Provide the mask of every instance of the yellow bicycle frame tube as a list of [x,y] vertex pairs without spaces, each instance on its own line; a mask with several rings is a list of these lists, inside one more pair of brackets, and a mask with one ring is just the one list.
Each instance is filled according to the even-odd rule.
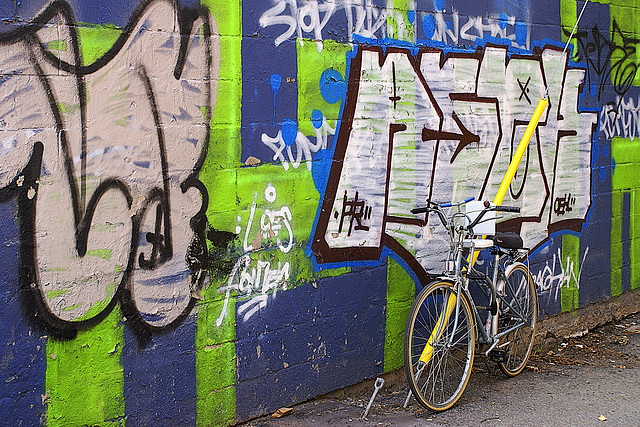
[[452,292],[449,296],[447,301],[447,305],[444,312],[440,314],[437,323],[437,325],[433,330],[427,343],[420,356],[419,361],[424,362],[426,365],[430,360],[433,354],[433,343],[439,339],[456,305],[456,294]]

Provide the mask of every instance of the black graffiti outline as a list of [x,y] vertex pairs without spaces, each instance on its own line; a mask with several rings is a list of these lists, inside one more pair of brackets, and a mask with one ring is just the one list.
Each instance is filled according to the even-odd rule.
[[[189,255],[197,254],[203,258],[189,263],[190,267],[197,264],[201,270],[208,268],[206,246],[200,243],[206,239],[206,211],[208,204],[208,192],[198,177],[208,151],[211,117],[211,68],[212,62],[211,27],[208,10],[204,7],[192,8],[180,8],[176,0],[146,0],[140,3],[115,43],[104,55],[91,64],[83,66],[75,20],[70,5],[64,0],[55,0],[30,22],[0,35],[0,45],[24,43],[32,66],[48,100],[64,159],[64,166],[72,204],[76,238],[76,249],[80,257],[86,255],[88,235],[95,208],[106,191],[114,189],[124,194],[130,209],[133,200],[126,183],[116,178],[107,178],[101,182],[86,204],[87,112],[87,96],[84,77],[99,70],[110,62],[132,36],[133,31],[148,8],[158,1],[165,1],[171,4],[179,17],[180,47],[173,74],[176,79],[180,78],[185,64],[194,24],[199,20],[202,25],[205,53],[206,106],[204,115],[207,126],[201,152],[190,174],[179,186],[184,194],[192,187],[201,193],[202,203],[199,210],[189,222],[194,235],[192,244],[197,244],[198,250],[188,249]],[[164,224],[163,234],[164,248],[159,258],[166,261],[172,257],[169,181],[164,134],[152,84],[142,65],[137,71],[143,83],[154,120],[161,158],[163,188],[153,188],[144,200],[142,208],[132,217],[132,232],[128,264],[112,298],[100,312],[89,318],[77,321],[68,321],[59,318],[49,309],[40,283],[37,264],[35,227],[36,217],[35,209],[44,147],[41,141],[35,143],[28,163],[5,188],[0,189],[0,202],[17,198],[21,240],[21,286],[24,306],[34,321],[51,335],[61,338],[73,338],[79,330],[101,322],[119,302],[127,323],[136,333],[143,346],[154,333],[170,330],[178,326],[194,308],[196,301],[192,294],[188,304],[176,318],[166,325],[156,326],[146,321],[137,308],[133,298],[131,280],[138,250],[140,227],[148,206],[157,201]],[[81,162],[80,189],[76,182],[74,167],[63,119],[57,106],[56,98],[48,78],[42,69],[36,51],[51,65],[74,76],[80,104],[81,136]],[[52,53],[38,37],[37,32],[58,16],[68,30],[74,63],[68,63]],[[198,272],[196,282],[191,285],[197,289],[202,286],[206,276]],[[28,190],[35,190],[36,197],[29,197]]]
[[[590,30],[578,30],[575,35],[579,48],[576,54],[578,61],[586,63],[589,72],[592,68],[595,75],[592,77],[591,72],[586,73],[590,88],[593,79],[599,78],[597,86],[597,100],[600,101],[607,79],[612,78],[614,92],[622,98],[629,91],[638,72],[638,67],[632,59],[637,47],[640,43],[640,39],[628,36],[623,33],[615,19],[613,18],[608,40],[605,32],[600,30],[597,25]],[[617,60],[611,60],[617,53],[623,56]],[[565,36],[569,35],[568,30],[563,29]],[[616,39],[621,40],[621,44],[616,43]],[[617,115],[619,102],[615,109]],[[591,34],[593,41],[589,39]]]
[[[347,196],[347,192],[345,189],[342,211],[340,215],[340,222],[338,228],[338,233],[342,232],[343,221],[346,216],[350,217],[348,230],[347,231],[347,236],[350,236],[353,228],[353,222],[356,221],[355,230],[369,231],[369,227],[362,224],[362,221],[368,219],[367,214],[370,218],[371,207],[366,205],[366,200],[358,200],[358,190],[355,194],[354,199],[349,200]],[[337,217],[338,213],[336,210],[335,214]]]

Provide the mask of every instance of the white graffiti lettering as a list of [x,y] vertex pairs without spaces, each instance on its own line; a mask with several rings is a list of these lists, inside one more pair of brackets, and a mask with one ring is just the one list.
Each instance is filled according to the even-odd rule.
[[[375,6],[371,0],[334,0],[318,1],[278,0],[275,5],[263,13],[259,21],[260,27],[268,27],[276,25],[284,25],[288,28],[275,39],[276,47],[295,34],[300,44],[304,43],[303,38],[311,38],[316,41],[319,53],[323,47],[323,31],[331,19],[346,19],[349,41],[353,41],[354,35],[370,38],[388,38],[416,42],[415,22],[411,24],[405,22],[405,11]],[[455,10],[450,15],[440,11],[422,13],[434,16],[434,31],[432,40],[450,44],[457,44],[463,40],[472,42],[487,35],[510,40],[512,46],[529,49],[530,43],[530,24],[526,26],[526,41],[522,45],[516,33],[516,20],[513,15],[502,19],[469,16],[461,26],[459,13]],[[393,18],[394,25],[388,25],[388,18]],[[344,15],[337,13],[344,10]]]
[[251,254],[247,253],[237,261],[227,282],[226,286],[220,288],[218,292],[225,293],[225,300],[221,314],[216,321],[216,325],[220,327],[228,311],[228,303],[232,292],[236,292],[240,296],[248,297],[255,294],[255,297],[241,304],[238,309],[238,313],[243,315],[243,320],[247,320],[262,308],[266,307],[269,296],[275,299],[278,289],[286,290],[290,272],[290,262],[278,262],[277,268],[272,269],[269,262],[259,260],[255,261],[251,258]]
[[[335,129],[328,124],[323,117],[323,123],[319,128],[315,129],[315,134],[316,142],[314,143],[306,136],[298,131],[293,145],[286,144],[282,135],[282,131],[278,131],[276,138],[271,137],[265,133],[261,138],[262,142],[274,151],[273,160],[280,161],[285,170],[289,170],[290,165],[296,170],[304,160],[308,170],[312,170],[312,155],[316,153],[321,149],[327,148],[328,144],[328,135],[335,135]],[[292,147],[295,143],[296,150],[294,155]]]
[[516,47],[529,49],[530,41],[530,26],[527,24],[527,35],[524,45],[520,45],[517,40],[516,31],[516,20],[514,16],[509,16],[503,23],[498,19],[479,16],[475,17],[471,16],[467,17],[467,22],[460,27],[460,18],[456,10],[450,15],[450,19],[447,22],[445,15],[442,11],[435,12],[435,31],[432,40],[442,42],[446,44],[457,44],[462,40],[472,42],[487,35],[492,37],[510,40],[512,46]]
[[615,104],[607,104],[603,105],[600,115],[599,124],[607,139],[612,139],[615,135],[632,140],[636,137],[640,136],[640,96],[637,103],[631,98],[625,100],[618,96]]
[[[440,269],[443,254],[430,243],[440,231],[427,235],[423,229],[424,216],[412,216],[409,211],[426,199],[444,201],[472,196],[482,200],[495,194],[511,162],[513,149],[519,141],[537,100],[548,91],[551,106],[536,131],[536,142],[529,145],[526,156],[505,197],[505,204],[521,207],[520,215],[502,219],[518,226],[526,247],[536,247],[551,233],[564,229],[578,229],[585,220],[591,204],[591,141],[598,114],[579,108],[579,92],[585,78],[585,69],[567,66],[567,54],[548,46],[540,54],[508,58],[509,47],[488,46],[475,52],[449,57],[434,49],[421,51],[418,57],[407,51],[385,52],[377,47],[359,46],[350,66],[352,71],[347,80],[349,87],[342,124],[350,130],[338,134],[333,165],[337,178],[328,184],[312,248],[328,259],[341,259],[347,248],[368,248],[367,259],[376,258],[388,235],[413,252],[425,271]],[[345,214],[363,212],[362,224],[349,221]],[[550,77],[557,63],[564,64],[551,82]]]
[[[294,244],[293,233],[291,224],[292,216],[289,206],[284,206],[278,209],[264,209],[260,219],[260,226],[256,233],[254,238],[250,240],[254,219],[256,215],[258,193],[254,191],[254,199],[251,206],[243,240],[243,248],[245,252],[238,260],[234,266],[225,286],[219,288],[219,293],[226,293],[222,311],[216,322],[219,328],[227,315],[229,299],[234,291],[240,298],[250,298],[238,306],[237,313],[243,316],[244,321],[249,319],[262,308],[266,307],[269,299],[275,298],[278,290],[286,290],[290,275],[290,265],[288,261],[278,261],[276,266],[269,262],[261,259],[254,259],[258,256],[258,251],[264,247],[264,240],[271,242],[275,241],[279,251],[286,254],[291,250]],[[265,199],[269,203],[275,203],[277,196],[277,191],[273,185],[268,184],[264,192]],[[236,234],[240,234],[243,228],[239,224],[236,228]],[[288,240],[283,239],[283,228],[288,234]]]
[[299,42],[303,45],[303,35],[310,32],[318,43],[318,51],[322,50],[322,43],[323,38],[322,31],[331,18],[335,15],[338,10],[344,10],[350,42],[354,34],[372,38],[386,38],[386,27],[387,13],[386,9],[374,6],[370,0],[364,0],[304,1],[300,6],[298,0],[279,0],[273,7],[269,9],[260,17],[259,24],[263,27],[268,27],[274,25],[287,25],[288,29],[275,39],[275,46],[279,45],[295,33]]
[[539,293],[548,295],[548,301],[557,301],[560,290],[563,287],[579,289],[582,270],[584,263],[589,251],[588,246],[585,250],[582,261],[579,265],[577,276],[575,275],[574,261],[567,255],[564,266],[560,248],[558,248],[557,253],[552,256],[551,267],[547,262],[544,268],[539,271],[533,278]]

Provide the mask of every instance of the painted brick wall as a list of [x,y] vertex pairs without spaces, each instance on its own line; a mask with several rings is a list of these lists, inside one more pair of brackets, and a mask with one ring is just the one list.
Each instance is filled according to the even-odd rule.
[[584,4],[575,0],[535,1],[368,0],[364,1],[240,0],[167,1],[1,0],[0,9],[0,187],[1,283],[0,418],[15,425],[229,425],[402,367],[403,326],[417,289],[442,269],[444,231],[408,211],[428,198],[443,202],[471,197],[491,201],[539,97],[548,89],[550,101],[504,203],[522,208],[522,213],[500,219],[499,229],[520,231],[528,247],[541,313],[554,316],[640,287],[639,183],[640,143],[637,0],[603,0],[589,4],[566,54],[561,52]]

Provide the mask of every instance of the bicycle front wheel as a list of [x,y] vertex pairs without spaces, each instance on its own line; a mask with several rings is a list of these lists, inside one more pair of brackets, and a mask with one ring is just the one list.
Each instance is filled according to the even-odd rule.
[[[420,404],[434,411],[443,411],[453,406],[464,392],[469,379],[474,358],[475,344],[474,322],[467,297],[457,293],[453,284],[445,281],[436,281],[424,288],[415,300],[410,312],[405,332],[404,354],[406,375],[413,394]],[[456,323],[456,305],[459,309]]]
[[512,377],[518,375],[525,367],[531,352],[536,328],[538,307],[535,285],[527,268],[521,264],[516,264],[506,270],[506,280],[500,302],[501,308],[498,320],[498,333],[511,330],[500,340],[506,344],[504,348],[505,352],[504,360],[498,364],[500,368],[507,376]]

